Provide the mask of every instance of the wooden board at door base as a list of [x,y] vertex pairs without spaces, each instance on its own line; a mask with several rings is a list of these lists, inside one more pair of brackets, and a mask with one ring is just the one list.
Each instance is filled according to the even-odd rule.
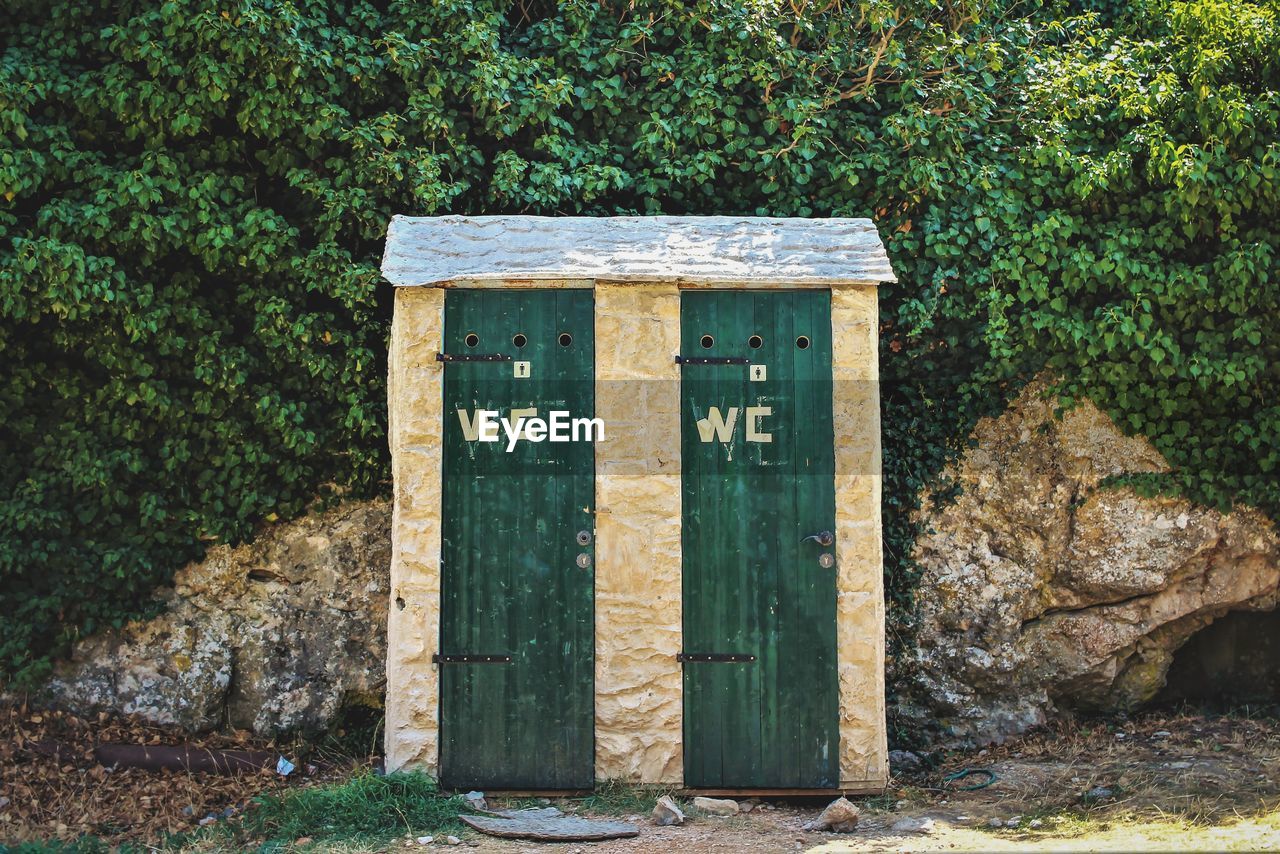
[[578,290],[456,291],[446,294],[444,328],[444,442],[441,570],[440,677],[440,780],[444,787],[464,789],[585,790],[594,785],[594,584],[594,451],[591,442],[514,441],[499,431],[498,441],[483,441],[486,410],[515,427],[520,416],[546,418],[555,410],[590,419],[594,410],[592,293]]
[[699,789],[836,790],[839,786],[839,697],[836,646],[836,575],[830,291],[684,291],[681,296],[681,397],[684,696],[684,784]]

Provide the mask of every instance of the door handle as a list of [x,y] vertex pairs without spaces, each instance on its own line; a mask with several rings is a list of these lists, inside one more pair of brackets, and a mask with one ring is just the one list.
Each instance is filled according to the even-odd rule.
[[820,546],[827,547],[834,543],[834,534],[830,531],[822,531],[802,538],[800,542],[813,541],[817,542]]

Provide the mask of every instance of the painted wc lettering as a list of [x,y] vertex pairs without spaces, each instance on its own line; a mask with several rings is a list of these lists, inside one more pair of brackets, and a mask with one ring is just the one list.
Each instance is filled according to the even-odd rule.
[[499,431],[506,440],[506,452],[511,453],[520,439],[535,443],[546,442],[598,442],[604,440],[604,424],[601,418],[575,418],[566,410],[551,410],[547,419],[539,418],[537,407],[511,408],[509,417],[501,417],[498,410],[480,409],[472,410],[456,409],[465,442],[499,442]]
[[[482,441],[489,442],[497,441],[497,432],[496,411],[488,410],[469,411],[464,409],[456,409],[465,441],[470,442]],[[492,433],[487,431],[492,427]]]
[[[718,442],[724,444],[731,443],[737,425],[740,407],[729,407],[726,415],[717,407],[708,407],[706,417],[697,420],[696,425],[701,442],[706,443]],[[772,434],[763,430],[762,419],[773,414],[770,406],[749,406],[745,408],[746,422],[746,441],[758,443],[771,443],[773,439]]]
[[719,407],[712,406],[708,409],[706,417],[697,420],[696,424],[700,439],[704,443],[710,443],[716,441],[723,443],[729,443],[732,439],[737,420],[739,407],[729,407],[727,420],[721,413]]

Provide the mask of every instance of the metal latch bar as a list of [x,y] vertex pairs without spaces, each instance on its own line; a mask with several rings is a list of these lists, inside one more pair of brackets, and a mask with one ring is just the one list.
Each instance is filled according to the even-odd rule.
[[437,653],[432,656],[433,663],[441,664],[448,663],[487,663],[491,664],[502,663],[510,663],[513,658],[509,655],[483,654],[441,654]]
[[681,653],[676,656],[679,662],[708,662],[731,663],[747,663],[756,661],[756,655],[741,653]]
[[442,362],[492,362],[513,361],[513,356],[502,354],[459,354],[437,353],[436,360]]
[[689,365],[747,365],[751,364],[750,358],[744,357],[684,357],[676,354],[675,359],[676,364]]

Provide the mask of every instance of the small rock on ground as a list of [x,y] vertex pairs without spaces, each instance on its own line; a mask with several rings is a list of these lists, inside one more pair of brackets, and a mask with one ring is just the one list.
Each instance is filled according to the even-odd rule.
[[841,797],[829,804],[817,818],[803,826],[806,831],[819,831],[828,830],[840,833],[848,833],[856,829],[860,813],[857,807],[845,798]]
[[652,820],[657,825],[662,826],[683,825],[685,818],[684,813],[670,796],[662,796],[657,802],[652,814]]
[[696,797],[693,802],[694,807],[700,811],[712,815],[727,816],[739,814],[739,807],[736,801],[729,799],[719,799],[704,797]]

